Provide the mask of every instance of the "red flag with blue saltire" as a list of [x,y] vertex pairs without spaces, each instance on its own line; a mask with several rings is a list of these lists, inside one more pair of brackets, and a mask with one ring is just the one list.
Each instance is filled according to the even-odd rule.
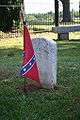
[[24,46],[23,53],[23,62],[21,70],[21,75],[25,77],[27,77],[38,82],[40,82],[39,79],[39,75],[37,66],[36,59],[34,52],[33,45],[32,47],[32,42],[30,36],[28,28],[25,24],[24,26],[24,32],[23,30],[24,37],[23,35],[24,39],[24,44],[23,48]]

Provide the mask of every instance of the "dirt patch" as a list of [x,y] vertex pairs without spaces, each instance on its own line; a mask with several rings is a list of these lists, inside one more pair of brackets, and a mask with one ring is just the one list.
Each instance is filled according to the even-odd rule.
[[35,82],[30,83],[32,82],[28,83],[23,82],[25,83],[23,84],[18,87],[17,86],[17,90],[20,92],[21,91],[26,93],[33,92],[39,90],[43,90],[49,92],[50,91],[59,90],[59,87],[58,86],[54,86],[54,88],[52,89],[42,87],[42,85],[40,85],[40,84],[36,82]]
[[14,57],[15,54],[12,52],[11,52],[6,55],[9,57]]
[[18,87],[17,89],[18,91],[22,91],[26,93],[31,92],[33,92],[42,88],[40,85],[41,84],[35,84],[31,83],[33,84],[29,83],[24,83],[24,84]]

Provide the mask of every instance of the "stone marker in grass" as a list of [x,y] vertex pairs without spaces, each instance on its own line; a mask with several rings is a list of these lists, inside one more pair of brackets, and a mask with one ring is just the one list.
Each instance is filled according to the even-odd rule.
[[55,88],[53,87],[55,86],[57,81],[57,76],[56,78],[57,74],[57,47],[56,42],[52,41],[54,40],[49,40],[45,38],[34,38],[32,41],[33,46],[37,62],[37,65],[39,73],[40,82],[43,87],[51,88]]
[[54,40],[49,40],[45,38],[33,38],[35,39],[31,40],[27,27],[28,26],[24,26],[24,47],[23,51],[24,55],[23,58],[23,62],[21,70],[21,75],[24,77],[29,78],[37,82],[39,86],[40,85],[43,88],[54,88],[54,87],[56,84],[56,80],[57,80],[56,76],[57,72],[57,47],[56,42],[52,41]]

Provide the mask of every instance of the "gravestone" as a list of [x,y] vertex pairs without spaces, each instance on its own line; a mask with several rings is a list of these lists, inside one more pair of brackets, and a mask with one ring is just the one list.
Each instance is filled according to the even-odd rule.
[[34,52],[36,57],[38,70],[39,71],[39,75],[40,81],[42,86],[48,88],[54,88],[55,84],[56,86],[57,78],[57,46],[56,42],[52,41],[54,40],[50,40],[43,38],[34,38],[33,40],[32,38],[33,49],[34,47]]
[[52,31],[56,33],[58,33],[58,38],[64,40],[69,40],[69,32],[73,32],[80,31],[80,25],[71,25],[67,26],[62,26],[56,27],[52,27]]

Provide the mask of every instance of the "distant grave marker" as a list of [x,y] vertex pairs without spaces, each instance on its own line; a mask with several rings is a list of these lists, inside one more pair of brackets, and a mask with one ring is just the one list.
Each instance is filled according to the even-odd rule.
[[[57,32],[58,34],[58,39],[63,39],[64,41],[64,39],[68,40],[69,38],[69,32],[71,32],[80,31],[80,25],[73,25],[63,26],[59,26],[59,1],[57,0],[55,0],[55,27],[52,28],[53,33],[54,32]],[[63,8],[63,18],[62,22],[70,22],[71,21],[70,8],[70,0],[59,0],[62,2]],[[80,10],[80,2],[79,4],[79,12]]]

